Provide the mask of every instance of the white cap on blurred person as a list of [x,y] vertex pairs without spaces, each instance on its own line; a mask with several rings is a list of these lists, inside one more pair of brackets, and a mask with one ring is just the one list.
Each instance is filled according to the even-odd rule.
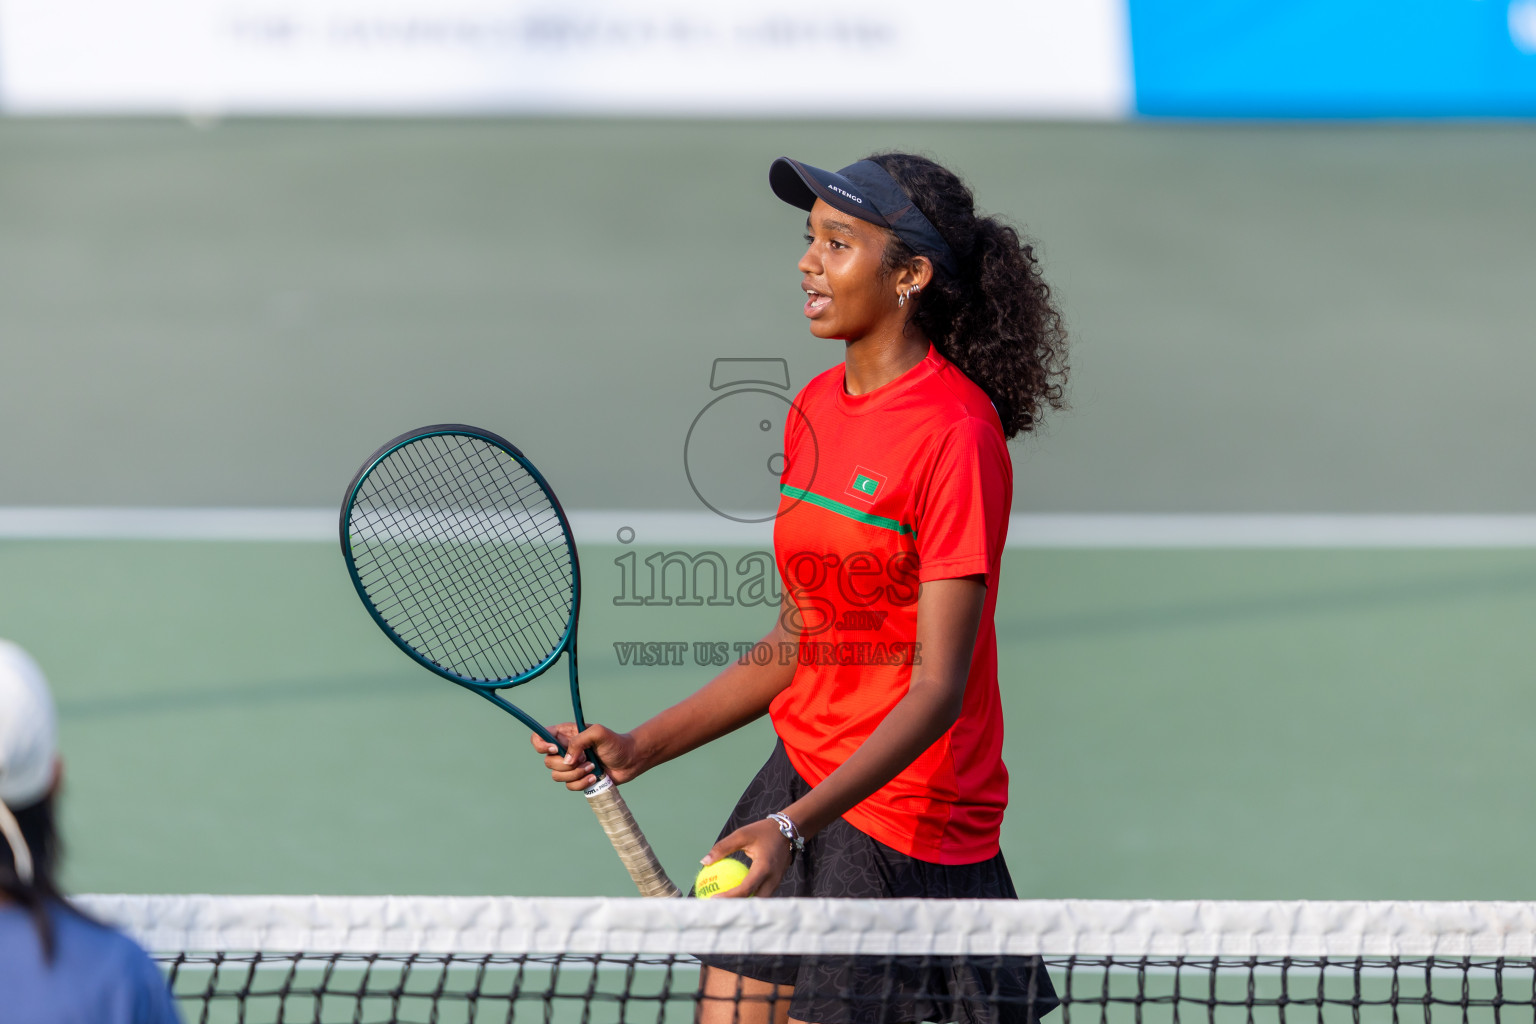
[[0,837],[11,850],[16,876],[23,884],[30,885],[33,879],[33,858],[11,809],[29,807],[46,797],[54,783],[57,741],[55,711],[45,678],[36,662],[19,646],[0,639]]
[[0,800],[13,808],[28,807],[46,796],[53,782],[57,747],[55,710],[45,677],[36,662],[21,647],[0,639]]

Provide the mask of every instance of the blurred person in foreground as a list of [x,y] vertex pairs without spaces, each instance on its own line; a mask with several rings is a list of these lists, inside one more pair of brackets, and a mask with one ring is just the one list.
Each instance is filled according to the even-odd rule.
[[0,639],[0,1019],[41,1024],[180,1024],[166,981],[148,955],[128,937],[81,914],[62,896],[54,879],[60,845],[56,829],[56,799],[61,774],[53,703],[43,674],[31,657],[16,645]]

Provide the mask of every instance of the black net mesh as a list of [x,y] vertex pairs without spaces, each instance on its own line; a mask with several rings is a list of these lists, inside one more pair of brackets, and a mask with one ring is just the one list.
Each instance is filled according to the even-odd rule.
[[485,440],[465,435],[436,435],[413,440],[387,455],[360,486],[352,504],[347,526],[354,565],[366,597],[389,628],[426,659],[466,679],[490,682],[511,679],[535,668],[560,646],[569,624],[576,581],[575,563],[558,511],[540,483],[516,458]]
[[[793,1008],[825,1023],[883,1024],[920,1019],[985,1024],[1026,1024],[1031,1020],[1142,1024],[1270,1022],[1274,1023],[1529,1022],[1536,1018],[1532,959],[1444,958],[1254,958],[1048,956],[1041,959],[997,956],[860,959],[891,976],[914,970],[931,981],[927,990],[868,982],[849,988],[815,981],[838,977],[838,970],[803,972],[794,999],[702,986],[699,962],[689,955],[443,955],[191,955],[161,956],[187,1021],[432,1022],[538,1021],[544,1024],[693,1023],[763,1024]],[[1022,965],[1041,967],[1049,981],[1024,988],[956,989],[956,972],[997,979]],[[793,969],[806,958],[779,957],[768,966]],[[922,1016],[907,1016],[913,1006],[900,1000],[926,1000]]]

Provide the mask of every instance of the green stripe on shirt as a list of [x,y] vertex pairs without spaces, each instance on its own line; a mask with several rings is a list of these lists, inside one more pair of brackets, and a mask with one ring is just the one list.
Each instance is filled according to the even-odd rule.
[[875,515],[825,496],[810,491],[781,484],[781,493],[786,496],[812,504],[837,514],[874,527],[890,530],[899,534],[915,536],[915,528],[891,518]]

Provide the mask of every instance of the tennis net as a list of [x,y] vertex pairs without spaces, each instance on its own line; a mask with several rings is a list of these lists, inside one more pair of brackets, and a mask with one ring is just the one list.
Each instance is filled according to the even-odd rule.
[[[77,901],[88,913],[126,928],[166,969],[187,1021],[429,1023],[538,1020],[544,1024],[689,1024],[699,1018],[753,1024],[790,1011],[796,1019],[859,1022],[923,1020],[992,1024],[1094,1022],[1120,1024],[1356,1022],[1536,1022],[1536,903],[1425,902],[676,900],[407,897],[88,896]],[[793,1002],[752,991],[702,987],[700,957],[718,966],[749,966],[758,973],[788,970],[799,980]]]

